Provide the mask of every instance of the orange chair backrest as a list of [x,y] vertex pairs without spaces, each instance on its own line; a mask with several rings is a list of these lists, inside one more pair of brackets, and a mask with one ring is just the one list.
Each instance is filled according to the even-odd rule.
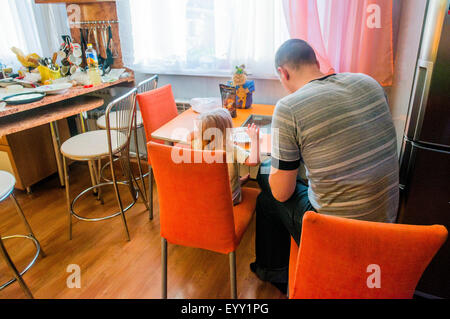
[[307,212],[303,217],[302,234],[298,256],[290,256],[298,261],[290,264],[296,264],[295,269],[290,270],[290,298],[308,299],[312,298],[329,299],[350,299],[354,298],[365,299],[407,299],[412,298],[418,282],[424,271],[441,246],[446,240],[448,233],[444,226],[421,226],[379,223],[347,219]]
[[[227,254],[235,250],[237,243],[235,232],[231,188],[229,181],[227,165],[225,161],[225,152],[196,151],[191,149],[173,147],[151,142],[148,145],[148,151],[151,161],[158,190],[161,232],[161,236],[171,243],[190,247],[201,248]],[[185,162],[179,163],[172,158],[173,153],[176,157],[184,153]],[[213,156],[221,159],[221,163],[206,163]]]
[[142,115],[147,141],[161,142],[151,138],[151,134],[165,124],[177,116],[178,112],[173,94],[171,85],[169,84],[162,87],[146,92],[137,95],[137,101]]

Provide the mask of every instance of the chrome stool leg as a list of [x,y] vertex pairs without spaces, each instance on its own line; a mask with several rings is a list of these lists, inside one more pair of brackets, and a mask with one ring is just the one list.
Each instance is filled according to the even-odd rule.
[[[29,235],[15,235],[3,237],[0,236],[0,252],[3,258],[13,273],[14,278],[5,283],[0,285],[0,291],[14,282],[17,281],[20,285],[24,292],[28,298],[34,298],[30,291],[28,287],[23,280],[22,277],[34,264],[39,256],[45,257],[45,254],[41,248],[40,244],[33,232],[31,227],[28,222],[23,212],[23,211],[14,195],[11,190],[9,196],[11,200],[12,200],[21,219]],[[15,239],[13,238],[27,239],[32,241],[36,249],[36,253],[31,261],[22,272],[19,272],[14,264],[5,247],[2,241],[9,239]]]
[[[113,182],[114,189],[117,201],[120,209],[120,213],[122,221],[123,222],[126,233],[127,240],[130,241],[130,237],[124,210],[123,207],[121,199],[116,180],[115,173],[113,165],[111,165],[111,170]],[[111,154],[110,162],[112,163],[113,159]],[[128,186],[131,188],[134,186],[130,185]]]
[[33,296],[31,292],[26,284],[23,280],[20,273],[18,271],[11,259],[4,246],[2,238],[0,236],[0,252],[6,263],[13,273],[15,278],[19,283],[22,289],[28,298],[33,299]]
[[136,147],[136,155],[139,172],[139,179],[142,183],[143,189],[142,194],[144,203],[145,202],[147,202],[147,193],[142,169],[141,160],[141,155],[139,149],[139,143],[137,131],[139,129],[137,126],[137,119],[135,116],[135,121],[134,136]]
[[[22,221],[26,228],[30,236],[36,239],[37,241],[36,237],[33,232],[30,225],[29,224],[16,198],[12,192],[10,196],[10,197],[15,205],[17,211],[19,216],[21,217]],[[42,257],[46,257],[45,253],[41,247],[40,249],[40,253]]]

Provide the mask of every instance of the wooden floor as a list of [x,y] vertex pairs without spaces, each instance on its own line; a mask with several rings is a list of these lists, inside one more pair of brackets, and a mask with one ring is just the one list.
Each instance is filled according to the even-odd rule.
[[[131,242],[126,241],[124,229],[120,218],[94,223],[75,221],[73,228],[73,241],[68,241],[68,220],[65,199],[65,190],[59,186],[58,179],[56,175],[33,187],[33,193],[29,195],[20,191],[14,192],[47,256],[38,259],[36,263],[23,277],[36,298],[119,298],[123,299],[160,298],[161,278],[159,220],[157,197],[155,193],[155,219],[150,221],[144,205],[140,201],[126,214],[131,237]],[[229,298],[230,294],[228,256],[203,250],[169,245],[168,252],[168,298]],[[259,280],[249,269],[249,265],[254,259],[254,247],[255,225],[254,219],[237,250],[237,282],[239,298],[285,298],[275,287]],[[91,193],[81,200],[77,210],[85,216],[105,216],[117,208],[112,188],[104,190],[105,204],[102,206]],[[25,230],[15,210],[12,202],[8,199],[0,203],[0,233],[3,237],[12,234],[24,234]],[[5,246],[19,269],[23,269],[33,254],[33,243],[17,239],[5,240]],[[86,163],[74,163],[70,170],[72,196],[88,186],[90,181]],[[67,288],[67,278],[71,275],[67,271],[67,267],[72,264],[80,265],[81,271],[81,288]],[[0,291],[0,298],[24,298],[24,294],[16,282]],[[10,279],[10,272],[3,260],[0,258],[0,284]],[[122,189],[122,193],[126,194],[126,189]]]

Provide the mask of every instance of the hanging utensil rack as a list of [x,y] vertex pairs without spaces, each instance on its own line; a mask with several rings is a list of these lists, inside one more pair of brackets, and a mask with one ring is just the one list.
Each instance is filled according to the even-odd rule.
[[107,25],[116,24],[120,22],[116,20],[95,20],[93,21],[82,21],[70,22],[71,25],[83,26],[90,25]]

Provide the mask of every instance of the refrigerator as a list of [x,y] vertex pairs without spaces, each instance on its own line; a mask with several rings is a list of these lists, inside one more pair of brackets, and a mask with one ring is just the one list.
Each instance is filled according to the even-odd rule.
[[[404,224],[425,225],[442,224],[450,231],[450,13],[449,0],[429,0],[427,5],[426,18],[423,26],[421,43],[416,67],[414,83],[411,94],[408,113],[402,147],[400,155],[400,172],[401,204],[397,222]],[[450,298],[450,239],[448,239],[425,271],[417,287],[416,295],[428,297]]]

